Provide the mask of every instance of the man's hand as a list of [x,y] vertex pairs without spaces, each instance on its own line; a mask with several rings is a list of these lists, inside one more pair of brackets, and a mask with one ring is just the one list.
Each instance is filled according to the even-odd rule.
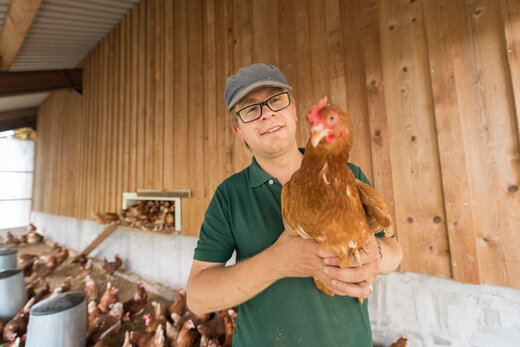
[[335,256],[323,258],[323,263],[326,265],[324,269],[325,274],[331,278],[331,281],[327,284],[330,289],[339,295],[347,295],[352,297],[367,298],[373,290],[373,285],[379,272],[379,254],[374,236],[372,234],[366,247],[366,252],[360,249],[359,251],[362,266],[358,266],[357,261],[352,258],[348,268],[339,268],[340,259]]
[[330,284],[331,277],[324,273],[325,264],[323,259],[332,259],[335,255],[331,252],[319,246],[319,244],[313,240],[309,239],[305,239],[297,235],[289,229],[286,229],[280,236],[278,240],[270,247],[271,249],[273,260],[272,264],[280,274],[280,278],[289,277],[313,277],[317,278],[325,284]]

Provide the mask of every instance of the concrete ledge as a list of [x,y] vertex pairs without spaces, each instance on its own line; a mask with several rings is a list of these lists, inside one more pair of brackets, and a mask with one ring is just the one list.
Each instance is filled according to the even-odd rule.
[[[173,288],[178,288],[186,285],[192,261],[193,253],[197,242],[197,238],[178,235],[165,236],[146,233],[128,229],[119,228],[94,250],[89,255],[99,259],[106,257],[111,262],[117,252],[123,260],[123,268],[138,275]],[[83,250],[103,230],[103,225],[91,221],[59,216],[33,211],[31,221],[38,227],[38,231],[48,238],[78,251]]]

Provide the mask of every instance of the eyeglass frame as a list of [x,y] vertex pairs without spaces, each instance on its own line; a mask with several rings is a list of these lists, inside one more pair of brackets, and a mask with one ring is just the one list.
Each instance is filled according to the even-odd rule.
[[[263,113],[263,107],[264,105],[268,107],[272,112],[277,112],[282,110],[290,106],[291,104],[291,95],[290,91],[286,91],[274,95],[270,97],[266,100],[260,103],[257,103],[246,106],[239,110],[239,111],[235,112],[236,116],[238,116],[242,122],[246,124],[252,122],[261,118]],[[268,101],[277,96],[281,95],[286,93],[289,99],[288,105],[282,108],[275,110],[274,110],[269,106]],[[244,110],[245,109],[249,108],[252,106],[260,106],[260,113],[258,117],[254,119],[248,121],[244,121],[240,115],[240,112]]]

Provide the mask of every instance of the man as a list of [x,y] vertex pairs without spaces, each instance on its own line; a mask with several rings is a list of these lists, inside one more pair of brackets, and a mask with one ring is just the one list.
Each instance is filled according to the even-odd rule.
[[[381,238],[378,244],[372,236],[365,252],[361,252],[362,267],[339,268],[339,259],[312,240],[299,237],[284,229],[280,204],[281,187],[301,165],[303,155],[296,144],[296,124],[298,120],[295,104],[284,76],[276,67],[262,64],[255,64],[242,68],[226,81],[225,100],[232,119],[234,131],[253,153],[253,162],[249,167],[225,180],[217,189],[207,210],[201,230],[187,287],[187,305],[196,315],[240,305],[232,346],[372,346],[371,332],[366,300],[361,306],[356,297],[368,298],[378,273],[388,273],[396,269],[401,260],[402,252],[397,240]],[[318,278],[337,294],[333,297],[324,294],[314,286],[313,277]],[[368,181],[359,168],[349,163],[357,178]],[[237,261],[235,265],[223,266],[236,249]]]

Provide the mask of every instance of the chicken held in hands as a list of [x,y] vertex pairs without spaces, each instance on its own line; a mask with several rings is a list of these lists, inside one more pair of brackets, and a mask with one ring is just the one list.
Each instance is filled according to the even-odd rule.
[[[310,138],[307,144],[301,166],[283,187],[281,196],[282,214],[286,228],[305,238],[311,238],[324,248],[329,250],[339,258],[341,268],[349,267],[352,257],[357,265],[361,266],[360,249],[365,250],[372,232],[372,227],[380,226],[379,230],[385,229],[385,236],[392,236],[392,221],[384,202],[377,192],[368,185],[356,179],[352,171],[347,164],[352,143],[352,131],[348,114],[335,105],[328,104],[325,96],[308,114],[308,120],[312,125]],[[335,293],[319,280],[315,279],[316,288],[331,296]]]

